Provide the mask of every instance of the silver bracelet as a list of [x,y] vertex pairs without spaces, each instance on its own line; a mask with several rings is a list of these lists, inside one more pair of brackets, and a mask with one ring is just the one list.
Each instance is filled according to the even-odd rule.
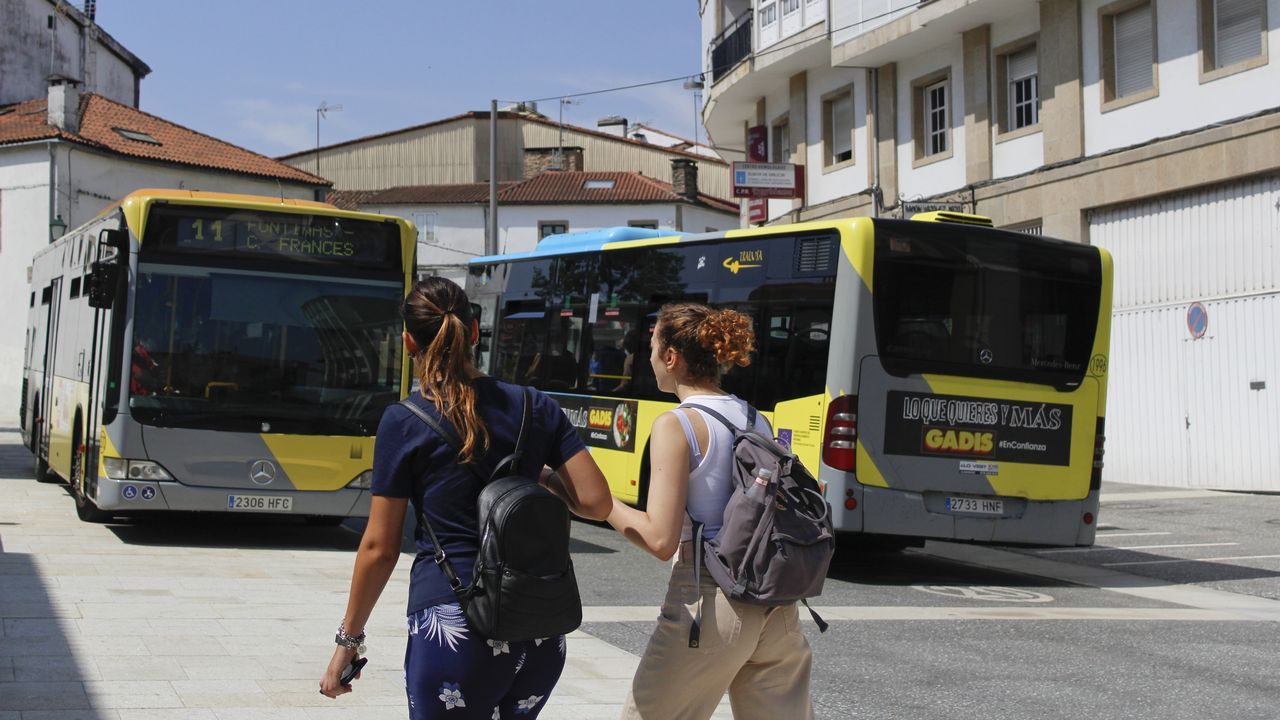
[[335,636],[335,643],[343,647],[356,649],[357,654],[362,654],[366,651],[365,642],[366,635],[363,631],[357,635],[351,635],[346,632],[343,624],[341,622]]

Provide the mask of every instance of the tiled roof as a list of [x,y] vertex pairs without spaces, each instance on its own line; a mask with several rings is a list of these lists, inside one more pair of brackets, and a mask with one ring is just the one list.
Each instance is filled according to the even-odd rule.
[[[487,203],[489,196],[489,185],[486,181],[479,183],[426,185],[414,186],[400,186],[370,193],[362,202],[368,204],[456,204]],[[499,182],[499,199],[504,190],[512,186],[513,182]]]
[[[192,130],[96,94],[86,94],[81,97],[79,133],[71,133],[47,124],[47,100],[39,99],[0,107],[0,145],[44,139],[58,138],[125,156],[324,186],[332,185],[330,181],[261,155]],[[116,130],[130,131],[151,137],[157,142],[126,138]]]
[[344,190],[331,190],[327,193],[326,202],[344,210],[359,210],[361,205],[365,204],[371,196],[376,195],[378,191]]
[[[675,193],[670,183],[662,182],[636,172],[553,172],[544,172],[499,193],[499,201],[506,204],[581,204],[660,203],[689,202],[689,199]],[[719,210],[738,212],[738,203],[699,193],[698,202]],[[601,187],[611,183],[613,187]],[[589,183],[597,187],[588,187]]]
[[[548,171],[524,181],[500,183],[499,202],[506,205],[521,204],[633,204],[689,202],[687,198],[675,194],[671,185],[634,172],[576,172]],[[405,186],[372,192],[352,191],[332,192],[329,201],[344,207],[333,198],[349,203],[353,197],[359,205],[398,204],[457,204],[488,203],[488,182],[468,184]],[[699,193],[698,203],[721,211],[738,212],[738,203]],[[597,186],[611,183],[612,187],[587,187],[588,180]]]

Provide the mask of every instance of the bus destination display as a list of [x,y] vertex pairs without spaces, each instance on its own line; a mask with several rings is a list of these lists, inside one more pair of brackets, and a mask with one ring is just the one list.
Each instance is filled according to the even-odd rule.
[[198,214],[186,209],[172,214],[166,212],[154,218],[162,227],[160,243],[184,252],[266,257],[325,263],[348,263],[386,267],[399,264],[397,251],[398,230],[396,225],[313,215],[222,213],[216,211]]

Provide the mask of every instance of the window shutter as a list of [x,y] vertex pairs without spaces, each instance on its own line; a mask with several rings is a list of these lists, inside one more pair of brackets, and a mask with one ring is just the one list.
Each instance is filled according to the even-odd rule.
[[1243,61],[1261,54],[1262,25],[1262,0],[1214,0],[1215,67],[1224,67]]
[[831,105],[832,119],[832,157],[852,151],[853,105],[852,94],[848,94],[834,100]]
[[1007,76],[1010,82],[1022,79],[1037,74],[1037,57],[1036,46],[1031,46],[1008,56]]
[[1114,29],[1115,97],[1124,97],[1153,87],[1152,68],[1154,53],[1152,18],[1150,5],[1144,5],[1113,16]]

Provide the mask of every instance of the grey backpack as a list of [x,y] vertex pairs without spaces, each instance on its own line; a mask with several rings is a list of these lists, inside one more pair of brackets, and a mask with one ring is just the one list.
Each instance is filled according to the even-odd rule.
[[[714,538],[694,543],[695,580],[701,583],[701,567],[705,568],[729,598],[753,604],[779,606],[799,601],[804,603],[823,633],[828,625],[809,607],[806,599],[820,595],[835,546],[830,507],[817,482],[792,452],[772,438],[755,431],[756,410],[748,406],[747,429],[739,428],[719,413],[707,407],[691,403],[683,405],[706,413],[727,427],[733,435],[732,468],[733,491],[724,510],[722,526]],[[697,647],[701,610],[700,604],[690,634],[689,647]],[[703,522],[693,521],[693,538],[702,538]],[[767,476],[767,485],[757,484],[757,476]]]

